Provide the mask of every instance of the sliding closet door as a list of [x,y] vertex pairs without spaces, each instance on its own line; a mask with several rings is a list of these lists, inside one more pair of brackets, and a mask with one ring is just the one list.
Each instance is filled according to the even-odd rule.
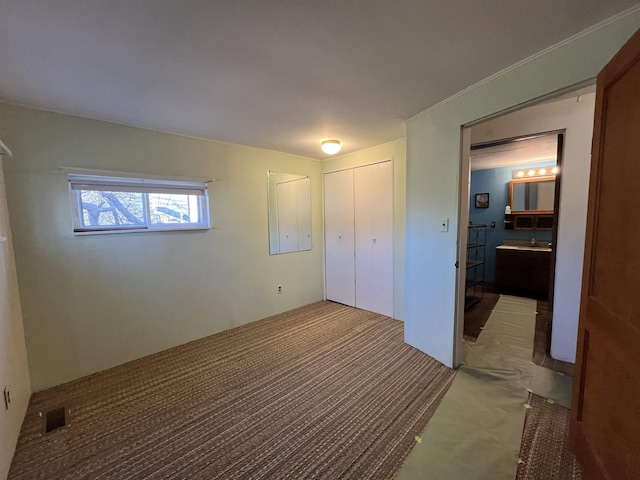
[[385,315],[393,316],[393,246],[392,242],[393,222],[393,191],[391,162],[384,162],[354,169],[355,251],[356,291],[356,307]]
[[354,216],[353,169],[324,174],[325,230],[325,271],[326,293],[327,299],[355,307],[355,276],[354,253]]

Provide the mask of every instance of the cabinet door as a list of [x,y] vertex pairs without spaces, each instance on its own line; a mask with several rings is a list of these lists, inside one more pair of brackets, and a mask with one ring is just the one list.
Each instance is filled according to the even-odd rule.
[[375,312],[393,317],[393,191],[391,162],[384,162],[354,169],[355,217],[355,259],[356,281],[356,307]]
[[324,174],[325,234],[325,286],[327,299],[355,307],[355,275],[354,252],[354,208],[353,169]]
[[297,188],[296,192],[297,198],[297,210],[298,232],[298,244],[299,250],[311,250],[311,215],[310,192],[310,178],[303,178],[296,181]]
[[277,184],[276,187],[277,209],[277,218],[279,242],[279,253],[285,253],[298,251],[298,227],[296,199],[296,183],[290,181]]

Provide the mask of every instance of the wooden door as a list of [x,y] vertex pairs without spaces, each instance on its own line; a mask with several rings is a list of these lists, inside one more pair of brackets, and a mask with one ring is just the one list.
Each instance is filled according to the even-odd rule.
[[353,183],[353,169],[324,174],[325,236],[325,290],[327,299],[355,307],[355,274],[354,251],[354,206]]
[[354,168],[355,249],[356,293],[356,307],[393,317],[393,190],[391,161]]
[[598,76],[589,201],[578,342],[578,351],[572,410],[571,439],[586,478],[601,479],[640,479],[640,221],[640,95],[640,31],[638,31]]

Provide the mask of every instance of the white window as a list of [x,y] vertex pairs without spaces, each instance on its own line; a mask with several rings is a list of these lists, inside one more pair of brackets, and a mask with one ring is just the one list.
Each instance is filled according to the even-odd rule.
[[69,174],[69,181],[74,233],[81,234],[139,232],[170,230],[205,229],[210,228],[207,187],[207,183],[133,178],[128,178]]

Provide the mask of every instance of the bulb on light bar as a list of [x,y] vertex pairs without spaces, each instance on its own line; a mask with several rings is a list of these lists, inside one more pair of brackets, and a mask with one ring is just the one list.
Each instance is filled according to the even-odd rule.
[[559,167],[556,166],[550,169],[548,168],[531,169],[527,170],[513,170],[513,177],[516,178],[531,177],[535,178],[548,175],[556,175],[559,171]]
[[324,142],[323,140],[321,147],[323,151],[324,152],[331,155],[334,154],[338,153],[341,149],[341,142],[338,140],[325,140]]

